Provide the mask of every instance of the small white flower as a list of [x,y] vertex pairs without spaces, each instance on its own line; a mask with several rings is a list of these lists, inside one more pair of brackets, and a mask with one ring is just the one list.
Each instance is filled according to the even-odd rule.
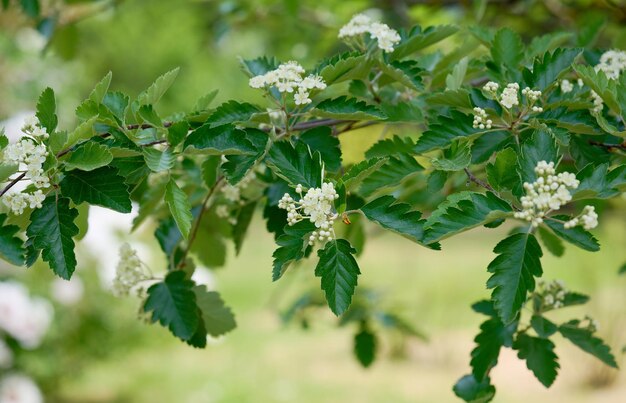
[[567,93],[572,92],[574,87],[572,83],[568,80],[567,79],[563,79],[562,81],[561,79],[560,88],[562,93]]
[[132,290],[136,288],[141,283],[147,280],[149,280],[150,276],[144,268],[135,250],[134,251],[129,244],[125,243],[120,246],[119,255],[120,259],[116,269],[116,275],[113,282],[113,293],[117,296],[128,296]]
[[11,374],[0,380],[0,403],[43,403],[44,401],[43,396],[40,390],[33,380],[26,376],[18,374]]
[[386,24],[378,22],[373,22],[368,16],[361,14],[357,14],[345,25],[340,30],[338,36],[341,39],[358,36],[368,33],[374,39],[376,39],[378,47],[385,52],[392,52],[394,49],[394,45],[400,42],[401,38],[397,31],[391,28]]
[[500,103],[509,110],[514,106],[519,104],[518,92],[519,88],[519,84],[515,83],[509,83],[503,91],[501,95]]
[[491,129],[492,125],[492,120],[487,119],[487,114],[485,110],[479,107],[475,107],[474,110],[473,128],[486,129]]
[[495,82],[491,81],[489,81],[483,86],[483,90],[486,92],[490,93],[495,94],[499,88],[499,84]]

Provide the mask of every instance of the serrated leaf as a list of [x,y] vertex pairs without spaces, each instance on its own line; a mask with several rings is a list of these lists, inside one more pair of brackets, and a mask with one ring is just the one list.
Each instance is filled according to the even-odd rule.
[[310,233],[316,229],[315,225],[306,219],[291,226],[288,225],[284,227],[284,233],[277,238],[276,243],[280,247],[273,252],[273,273],[272,278],[274,282],[280,279],[291,263],[299,260],[303,258],[308,245]]
[[386,116],[375,106],[367,104],[363,101],[359,101],[354,98],[348,98],[345,96],[341,96],[337,98],[325,100],[316,105],[312,112],[317,116],[337,119],[354,120],[377,120],[384,119]]
[[216,89],[200,97],[196,102],[192,108],[192,111],[196,112],[203,111],[209,108],[210,105],[217,95],[219,90]]
[[469,59],[467,56],[461,59],[453,68],[451,72],[447,75],[446,80],[446,89],[453,91],[459,90],[462,85],[467,71]]
[[33,210],[30,217],[30,224],[27,229],[26,233],[32,246],[32,251],[36,256],[41,249],[43,261],[48,262],[54,273],[64,279],[69,280],[76,267],[76,262],[73,237],[79,233],[78,227],[73,223],[78,214],[76,208],[70,208],[68,198],[53,195],[45,198],[41,208]]
[[358,188],[362,181],[372,173],[376,171],[389,160],[386,158],[372,158],[361,162],[352,166],[343,176],[342,179],[346,189],[351,190]]
[[572,65],[577,56],[581,54],[582,49],[563,49],[559,48],[551,52],[546,52],[542,58],[536,58],[533,65],[532,72],[525,70],[524,75],[526,82],[529,87],[544,91],[566,72]]
[[424,243],[428,244],[434,242],[444,239],[456,234],[488,223],[508,216],[512,211],[511,206],[505,201],[499,198],[490,192],[485,194],[468,192],[463,195],[463,198],[456,203],[447,203],[443,209],[438,213],[435,220],[429,218],[424,239]]
[[219,105],[206,121],[205,124],[210,125],[210,127],[214,127],[222,125],[240,122],[247,122],[255,114],[261,112],[260,108],[249,103],[242,103],[232,100]]
[[460,140],[453,143],[449,149],[444,151],[443,156],[438,158],[436,157],[431,159],[431,163],[434,169],[445,171],[458,171],[468,167],[471,162],[471,145],[466,141]]
[[103,99],[109,88],[112,78],[112,72],[110,71],[100,80],[102,81],[98,82],[90,93],[88,99],[96,103],[101,103]]
[[168,142],[171,147],[175,147],[179,144],[183,142],[188,133],[189,128],[189,124],[185,121],[180,121],[172,124],[168,129],[167,138]]
[[396,156],[388,158],[384,165],[379,169],[370,173],[367,177],[365,177],[359,191],[360,193],[368,195],[378,190],[388,187],[396,186],[407,177],[415,173],[423,170],[423,168],[416,160],[413,156],[405,154],[399,154]]
[[493,61],[497,64],[505,66],[511,70],[515,70],[522,60],[524,55],[524,46],[520,36],[515,32],[508,28],[503,28],[498,30],[495,36],[490,49]]
[[499,255],[488,265],[488,270],[492,275],[487,282],[487,288],[494,289],[492,293],[492,299],[499,316],[504,323],[510,323],[516,318],[527,297],[527,293],[533,291],[535,287],[535,277],[540,277],[543,273],[540,260],[543,253],[534,235],[527,233],[517,233],[503,240],[494,248],[494,253]]
[[488,163],[486,167],[487,177],[490,185],[495,189],[499,191],[510,190],[517,194],[521,193],[521,181],[520,176],[516,169],[517,163],[517,153],[511,148],[507,148],[497,153],[494,163]]
[[396,60],[401,59],[438,42],[452,35],[458,31],[457,26],[447,25],[441,25],[437,26],[431,26],[422,31],[419,26],[414,27],[407,33],[401,32],[402,39],[400,43],[389,56],[390,60]]
[[558,331],[558,326],[544,317],[537,315],[533,315],[531,319],[530,323],[533,329],[539,337],[544,338],[548,338]]
[[396,103],[385,102],[379,106],[380,110],[386,117],[384,122],[393,123],[399,123],[406,122],[417,123],[417,122],[421,123],[425,120],[422,113],[423,107],[417,99],[413,99],[406,102],[400,100]]
[[521,145],[521,152],[518,158],[519,167],[518,171],[523,182],[533,183],[537,178],[535,167],[539,161],[554,162],[556,166],[560,160],[559,153],[559,149],[553,136],[546,131],[540,130],[536,130],[534,134]]
[[415,144],[414,140],[409,137],[405,137],[403,138],[395,134],[392,138],[384,139],[379,141],[370,147],[365,153],[365,157],[368,159],[379,157],[385,157],[400,154],[408,154],[412,153]]
[[538,233],[544,245],[548,250],[551,253],[555,256],[560,257],[563,255],[565,249],[563,243],[560,238],[542,226],[538,227]]
[[[596,238],[590,233],[579,226],[565,230],[564,224],[560,222],[548,219],[547,218],[544,222],[558,237],[568,242],[585,250],[592,251],[592,252],[599,251],[600,246]],[[562,215],[553,216],[553,218],[563,221],[568,221],[570,217]]]
[[184,145],[185,149],[192,146],[198,150],[202,150],[211,154],[219,155],[220,154],[226,155],[233,154],[253,154],[257,152],[254,147],[246,137],[246,131],[240,130],[228,124],[220,126],[213,127],[209,124],[205,124],[189,134],[185,140]]
[[472,368],[472,373],[476,380],[482,380],[486,378],[492,368],[496,366],[499,358],[500,351],[502,347],[510,347],[513,342],[513,336],[517,329],[518,323],[514,322],[508,325],[503,324],[501,320],[495,316],[481,323],[480,332],[475,338],[476,347],[472,350],[470,364]]
[[349,80],[365,78],[371,69],[372,62],[366,58],[366,56],[357,52],[346,52],[322,61],[315,69],[328,85],[337,83]]
[[0,258],[16,266],[23,266],[25,263],[25,259],[26,251],[24,247],[24,242],[19,238],[15,236],[20,230],[20,227],[15,225],[5,225],[7,214],[0,214]]
[[322,166],[320,154],[318,152],[311,154],[309,146],[302,142],[296,142],[295,147],[288,141],[281,141],[274,143],[270,149],[265,161],[275,174],[289,183],[294,186],[299,184],[307,188],[321,187],[322,178]]
[[335,315],[339,316],[350,306],[355,289],[357,285],[357,278],[360,273],[358,265],[353,256],[356,251],[349,242],[343,239],[336,239],[327,242],[324,248],[318,250],[319,261],[315,269],[315,276],[321,277],[321,287],[325,293],[326,299],[331,310]]
[[109,164],[113,160],[113,156],[109,148],[104,145],[93,142],[87,142],[74,150],[64,162],[68,170],[77,169],[84,171],[91,171]]
[[330,172],[337,172],[341,167],[341,150],[339,141],[337,137],[333,136],[332,131],[330,127],[323,126],[304,131],[298,139],[308,145],[312,152],[318,151],[321,155],[326,170]]
[[452,109],[449,116],[439,116],[434,123],[430,124],[428,130],[423,133],[418,139],[413,151],[419,154],[438,149],[447,147],[456,139],[469,137],[481,131],[472,127],[472,117]]
[[546,387],[550,387],[556,378],[560,367],[557,356],[554,352],[554,344],[548,339],[533,337],[521,332],[516,339],[513,348],[518,351],[518,358],[526,360],[527,368],[531,370],[537,379]]
[[539,36],[535,36],[528,46],[527,53],[527,57],[530,59],[544,54],[554,49],[559,46],[562,46],[570,42],[573,36],[572,32],[552,32]]
[[198,285],[192,288],[196,298],[197,305],[201,312],[201,316],[205,327],[206,333],[214,337],[218,337],[231,331],[236,328],[236,323],[235,318],[230,308],[226,306],[219,293],[214,291],[208,291],[204,285]]
[[163,281],[152,285],[148,290],[148,295],[143,308],[144,312],[148,313],[152,312],[151,319],[153,323],[159,321],[162,326],[167,327],[177,337],[185,341],[190,339],[196,331],[199,321],[199,314],[194,291],[194,283],[186,278],[186,274],[182,271],[173,271],[168,274]]
[[411,60],[407,60],[403,61],[393,61],[390,63],[381,63],[380,65],[381,69],[387,76],[405,86],[418,91],[423,89],[422,77],[420,75],[424,70],[418,66],[418,62]]
[[614,357],[611,352],[609,347],[599,338],[594,336],[593,332],[590,330],[585,328],[579,327],[580,321],[576,320],[572,320],[559,326],[559,333],[565,338],[584,351],[594,356],[609,366],[616,368],[618,367]]
[[590,198],[599,199],[605,199],[613,197],[620,194],[626,182],[626,165],[621,165],[609,171],[609,162],[594,166],[590,163],[575,175],[580,182],[578,188],[573,193],[573,200],[578,200]]
[[472,109],[472,104],[470,100],[469,93],[466,89],[460,88],[454,91],[448,90],[441,92],[432,94],[428,96],[427,101],[429,105],[437,105],[462,108]]
[[150,86],[137,97],[137,108],[143,105],[153,105],[157,103],[173,83],[177,76],[179,71],[178,67],[172,70],[171,70],[157,78]]
[[250,154],[230,155],[226,157],[227,161],[222,166],[225,176],[230,184],[235,185],[245,177],[255,165],[260,158],[264,155],[268,144],[269,136],[263,131],[255,129],[245,129],[246,137],[252,145],[256,152]]
[[144,122],[153,126],[154,127],[162,127],[162,120],[154,109],[152,105],[142,105],[138,111],[139,116]]
[[578,76],[583,80],[584,84],[588,86],[599,95],[607,106],[618,114],[621,114],[621,107],[617,98],[617,94],[616,81],[609,79],[603,71],[596,71],[593,67],[579,65],[573,67]]
[[178,186],[173,178],[170,179],[166,186],[164,199],[184,239],[187,239],[191,228],[193,218],[191,212],[191,206],[187,195]]
[[91,138],[95,135],[94,124],[98,121],[98,116],[94,116],[79,124],[73,131],[69,133],[65,142],[63,148],[69,148],[75,145],[84,140],[87,140]]
[[[125,120],[127,111],[130,101],[130,97],[122,92],[114,91],[116,92],[107,92],[101,102],[117,121],[123,124]],[[143,113],[146,114],[153,112],[151,105],[143,105],[139,109],[140,115],[143,107]],[[160,126],[160,122],[158,122],[156,126]],[[102,113],[100,113],[100,117],[102,117]]]
[[354,352],[355,356],[362,366],[367,368],[373,363],[376,357],[376,353],[377,345],[376,335],[367,329],[363,329],[357,333],[354,338]]
[[41,94],[38,100],[36,108],[36,115],[42,127],[46,129],[48,134],[52,134],[55,130],[58,123],[58,119],[56,113],[56,102],[54,92],[50,87],[47,87]]
[[83,202],[108,208],[123,213],[130,213],[132,208],[129,193],[129,188],[125,183],[123,177],[118,175],[118,170],[109,166],[89,171],[73,170],[66,173],[64,178],[60,183],[61,190],[63,195],[71,198],[74,203],[79,204]]
[[466,375],[457,381],[453,388],[455,395],[460,398],[469,403],[486,403],[491,401],[495,395],[496,391],[494,386],[490,382],[490,378],[487,378],[481,381],[477,381],[474,376],[470,374],[471,375]]
[[375,222],[384,228],[390,230],[418,243],[422,243],[424,236],[424,226],[425,220],[421,219],[421,213],[418,211],[411,210],[411,206],[404,203],[399,203],[392,195],[386,195],[372,201],[359,208],[368,219]]
[[142,147],[142,153],[147,166],[154,172],[158,172],[167,171],[173,168],[176,160],[176,155],[169,148],[162,151],[158,149],[150,147]]

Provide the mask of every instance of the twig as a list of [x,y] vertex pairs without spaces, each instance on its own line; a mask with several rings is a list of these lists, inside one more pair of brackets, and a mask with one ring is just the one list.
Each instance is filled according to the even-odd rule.
[[482,187],[490,191],[495,193],[495,190],[487,183],[478,178],[470,172],[468,168],[464,168],[464,170],[467,175],[469,180]]
[[26,173],[23,173],[17,177],[10,182],[0,193],[0,197],[1,197],[16,184],[25,177]]

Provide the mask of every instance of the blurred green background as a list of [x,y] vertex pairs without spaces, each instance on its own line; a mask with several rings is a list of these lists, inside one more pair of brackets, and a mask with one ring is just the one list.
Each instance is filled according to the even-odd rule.
[[[202,350],[195,350],[175,340],[165,329],[138,321],[139,300],[117,300],[99,286],[98,266],[115,265],[117,244],[105,255],[85,246],[81,251],[79,272],[86,290],[81,306],[57,307],[54,327],[42,349],[20,356],[20,363],[40,384],[51,402],[453,402],[452,383],[467,371],[472,339],[482,318],[470,311],[469,304],[488,295],[485,284],[492,249],[509,228],[479,229],[443,243],[443,252],[428,251],[398,237],[369,230],[372,235],[360,259],[362,288],[376,288],[385,304],[400,309],[402,315],[429,340],[382,338],[380,359],[369,369],[362,369],[352,357],[353,328],[339,328],[328,309],[313,314],[309,329],[282,323],[279,313],[303,292],[319,288],[311,263],[304,263],[278,283],[271,283],[270,269],[273,241],[257,218],[241,255],[235,259],[231,250],[227,266],[213,272],[215,285],[236,313],[239,329]],[[39,18],[28,17],[16,4],[0,13],[0,119],[9,121],[34,108],[37,95],[48,85],[58,94],[62,128],[72,127],[74,107],[109,70],[113,72],[112,88],[136,95],[166,70],[181,66],[178,79],[159,107],[162,116],[190,108],[200,96],[219,88],[218,102],[233,98],[263,102],[240,72],[237,58],[273,55],[282,60],[296,59],[309,68],[320,58],[338,50],[337,31],[355,13],[371,9],[394,28],[455,22],[466,26],[478,22],[494,27],[509,26],[521,32],[528,42],[541,33],[607,23],[598,40],[598,46],[626,48],[626,2],[622,1],[345,1],[323,0],[247,1],[158,0],[92,1],[42,1]],[[626,276],[617,276],[617,269],[626,259],[626,217],[618,211],[604,214],[597,235],[604,249],[597,254],[569,248],[561,260],[548,255],[544,259],[545,279],[562,278],[570,288],[593,296],[590,305],[565,311],[565,318],[581,317],[588,313],[600,321],[600,335],[608,340],[623,365],[622,346],[626,345]],[[626,402],[626,376],[561,343],[556,347],[561,359],[561,374],[550,391],[542,387],[509,349],[492,375],[498,391],[495,402]],[[381,128],[355,131],[342,138],[349,161],[362,157],[362,152],[379,137]],[[0,275],[21,277],[36,293],[46,294],[51,277],[44,267],[36,267],[23,274],[4,267]],[[145,225],[135,237],[143,241],[146,253],[161,257],[150,227]],[[442,45],[445,52],[462,43],[467,35],[456,35]]]

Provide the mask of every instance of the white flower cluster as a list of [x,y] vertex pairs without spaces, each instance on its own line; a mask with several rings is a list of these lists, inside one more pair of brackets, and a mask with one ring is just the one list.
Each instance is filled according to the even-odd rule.
[[519,92],[519,84],[515,83],[509,83],[503,90],[501,96],[500,103],[505,107],[509,109],[516,105],[519,105],[518,90]]
[[595,67],[595,71],[603,71],[609,79],[617,79],[624,70],[626,70],[626,51],[610,50],[601,55],[599,62]]
[[0,282],[0,329],[18,342],[24,349],[33,349],[38,347],[41,343],[52,321],[53,311],[52,307],[48,301],[42,298],[36,297],[31,298],[27,289],[21,284],[13,282]]
[[278,204],[279,208],[287,210],[288,214],[287,219],[289,225],[293,225],[298,222],[304,219],[309,219],[318,229],[312,232],[309,239],[311,245],[317,240],[321,241],[332,240],[334,236],[334,232],[332,226],[333,221],[339,216],[334,210],[334,201],[339,197],[332,183],[323,183],[321,188],[311,188],[302,196],[304,189],[299,183],[296,187],[296,192],[301,196],[300,200],[296,201],[287,193],[281,198]]
[[574,87],[572,83],[568,80],[567,79],[563,79],[560,83],[560,88],[562,93],[568,93],[573,91]]
[[491,119],[487,119],[487,114],[485,110],[479,107],[476,107],[473,109],[474,113],[473,124],[473,128],[486,129],[491,129],[493,123]]
[[539,161],[534,170],[538,176],[535,182],[531,183],[525,182],[523,185],[527,194],[521,198],[522,210],[514,213],[515,218],[523,219],[531,223],[532,227],[537,227],[549,211],[557,210],[573,198],[569,190],[578,188],[579,182],[574,174],[566,172],[555,174],[554,162]]
[[602,111],[603,107],[603,99],[593,90],[590,91],[590,92],[594,106],[591,111],[598,113]]
[[541,97],[542,93],[542,92],[537,90],[533,90],[528,87],[527,87],[522,90],[522,94],[526,96],[529,101],[530,105],[532,105],[532,111],[535,112],[540,113],[538,112],[543,112],[543,108],[538,106],[534,106],[533,104]]
[[0,380],[0,403],[43,403],[44,401],[43,395],[39,388],[32,379],[24,375],[12,373]]
[[491,81],[489,81],[483,86],[483,90],[489,93],[494,94],[498,91],[499,87],[499,84],[495,82]]
[[249,81],[249,85],[253,88],[275,87],[281,93],[294,93],[294,100],[296,105],[303,105],[311,103],[310,92],[315,89],[323,90],[327,87],[322,77],[315,75],[310,75],[304,78],[305,69],[298,63],[294,61],[289,62],[279,65],[277,69],[268,72],[262,75],[253,76]]
[[582,225],[585,230],[590,230],[596,228],[598,225],[598,215],[595,211],[594,206],[588,205],[584,207],[583,211],[580,216],[574,218],[564,224],[564,228],[568,229],[573,228],[578,225]]
[[340,29],[338,37],[341,39],[359,36],[367,33],[373,38],[377,40],[377,44],[379,48],[386,52],[392,52],[394,49],[394,45],[400,42],[401,38],[397,31],[391,28],[386,24],[378,22],[374,22],[367,16],[363,14],[357,14],[345,25]]
[[146,271],[135,250],[129,245],[129,244],[125,243],[120,247],[119,254],[120,258],[116,270],[116,275],[113,281],[113,291],[116,296],[128,296],[131,290],[141,283],[150,279],[150,275]]
[[256,176],[253,170],[246,175],[235,185],[227,183],[222,186],[220,190],[223,196],[228,202],[225,204],[220,204],[215,207],[215,212],[218,217],[228,219],[233,226],[237,223],[237,218],[231,216],[231,209],[230,205],[234,204],[239,205],[245,204],[245,201],[242,199],[241,192],[243,190],[253,181]]
[[542,281],[538,282],[538,289],[537,294],[541,299],[541,305],[550,309],[557,309],[563,307],[566,294],[568,291],[566,288],[564,283],[560,280],[555,280],[547,284]]
[[3,202],[16,215],[22,214],[27,207],[34,208],[41,208],[42,203],[45,199],[45,195],[41,189],[48,188],[50,185],[48,176],[44,175],[43,165],[48,154],[46,146],[39,143],[39,139],[48,137],[46,130],[40,127],[39,123],[36,118],[32,117],[27,119],[25,124],[22,130],[27,134],[36,138],[34,139],[26,137],[15,143],[8,145],[4,151],[3,158],[3,162],[13,165],[18,165],[18,169],[22,170],[25,174],[25,178],[31,181],[37,190],[32,193],[26,193],[16,192],[8,193],[3,196]]

